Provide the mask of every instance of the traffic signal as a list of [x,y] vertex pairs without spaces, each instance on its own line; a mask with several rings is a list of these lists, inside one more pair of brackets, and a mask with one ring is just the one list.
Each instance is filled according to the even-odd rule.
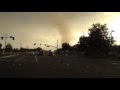
[[16,37],[12,37],[14,41],[15,38]]
[[11,35],[10,38],[13,38]]
[[3,36],[1,38],[3,41]]
[[46,47],[51,47],[49,45]]
[[36,45],[36,43],[33,44]]

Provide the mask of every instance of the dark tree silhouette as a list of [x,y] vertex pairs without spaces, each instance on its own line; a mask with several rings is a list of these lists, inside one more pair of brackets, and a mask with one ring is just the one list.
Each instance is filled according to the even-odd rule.
[[81,46],[79,46],[80,51],[83,51],[81,52],[86,51],[88,50],[88,48],[89,44],[88,46],[89,38],[90,37],[83,36],[79,38],[79,42],[77,43]]
[[20,50],[22,52],[28,51],[27,50],[27,48],[25,48],[21,47]]
[[15,52],[19,52],[19,49],[18,48],[14,48],[13,51]]
[[89,46],[89,50],[93,52],[91,53],[90,51],[91,54],[99,56],[100,55],[104,55],[108,53],[110,49],[110,48],[114,42],[113,37],[109,35],[109,32],[106,24],[101,25],[100,23],[95,23],[97,24],[93,24],[92,26],[93,27],[89,29],[89,43],[88,41]]
[[101,25],[100,23],[95,23],[97,24],[93,24],[91,28],[89,30],[89,36],[87,37],[84,36],[80,37],[79,42],[81,50],[80,48],[81,51],[87,51],[85,52],[89,53],[89,55],[99,56],[107,54],[109,52],[110,48],[114,42],[114,41],[113,37],[109,35],[109,32],[106,24]]
[[2,50],[2,44],[0,42],[0,53]]
[[80,50],[80,45],[79,44],[75,44],[72,48],[73,51],[79,52],[80,51],[79,48]]
[[0,51],[2,48],[2,44],[0,42]]
[[39,51],[43,50],[41,49],[43,48],[38,47],[34,50]]
[[63,43],[62,45],[62,49],[65,50],[70,50],[71,49],[71,45],[70,47],[69,43]]
[[110,48],[114,42],[113,37],[109,35],[109,32],[106,24],[101,25],[100,23],[97,23],[95,24],[92,25],[92,28],[89,29],[89,40],[88,44],[89,46],[89,50],[93,52],[93,55],[103,55],[104,53],[104,56],[107,52],[108,54],[108,52],[110,49]]
[[11,51],[13,48],[11,44],[9,42],[6,46],[6,51]]

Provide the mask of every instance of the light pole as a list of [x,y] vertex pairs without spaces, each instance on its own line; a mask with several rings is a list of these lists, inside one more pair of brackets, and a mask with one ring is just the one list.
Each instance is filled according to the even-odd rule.
[[5,37],[5,49],[6,47],[6,43],[7,35],[6,33],[4,39]]
[[6,33],[5,36],[3,36],[1,37],[2,41],[5,37],[5,50],[6,48],[7,38],[10,38],[14,40],[16,38],[12,36],[10,36],[8,37]]
[[58,49],[58,39],[57,41],[57,51]]
[[113,30],[111,31],[111,35],[112,37],[112,32],[116,32]]
[[22,48],[22,43],[20,43],[20,48]]
[[111,33],[111,46],[112,44],[112,33],[116,31],[112,30]]

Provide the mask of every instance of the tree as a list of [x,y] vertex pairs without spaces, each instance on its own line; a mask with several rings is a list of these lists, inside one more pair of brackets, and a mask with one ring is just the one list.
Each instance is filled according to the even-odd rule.
[[65,50],[70,50],[71,49],[71,45],[70,47],[69,43],[63,43],[62,45],[62,49]]
[[88,37],[83,36],[81,37],[80,38],[78,43],[80,44],[80,48],[82,48],[79,50],[88,52],[89,55],[96,55],[94,56],[104,55],[108,53],[110,49],[110,48],[114,42],[114,40],[112,36],[108,34],[110,33],[109,32],[106,24],[101,25],[100,23],[95,23],[97,24],[93,24],[91,28],[89,29],[89,33]]
[[13,47],[12,46],[9,42],[6,46],[6,51],[11,51]]
[[72,50],[77,52],[81,51],[78,49],[80,49],[80,45],[78,44],[74,44],[76,45],[72,46]]
[[0,42],[0,51],[2,48],[2,44]]
[[13,50],[14,52],[18,52],[19,51],[18,48],[14,48]]
[[21,46],[20,51],[23,52],[27,51],[27,49],[22,47]]
[[34,50],[39,51],[43,50],[41,49],[43,48],[38,47]]
[[0,53],[2,50],[2,44],[0,42]]
[[88,50],[88,48],[89,44],[88,46],[89,37],[83,36],[79,38],[79,43],[78,41],[80,51],[84,51],[84,52]]
[[89,50],[93,52],[94,55],[98,54],[96,55],[100,55],[103,54],[101,55],[108,53],[108,52],[110,49],[110,48],[114,42],[113,38],[111,38],[113,37],[109,35],[109,32],[106,24],[101,25],[100,23],[95,23],[97,24],[93,24],[92,26],[93,27],[89,29],[89,40],[88,44],[89,46]]

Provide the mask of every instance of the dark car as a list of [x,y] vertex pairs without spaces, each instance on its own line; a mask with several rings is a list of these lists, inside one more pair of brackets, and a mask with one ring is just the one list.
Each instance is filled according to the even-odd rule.
[[51,51],[52,50],[49,50],[49,54],[47,55],[51,56],[55,56],[54,55]]

